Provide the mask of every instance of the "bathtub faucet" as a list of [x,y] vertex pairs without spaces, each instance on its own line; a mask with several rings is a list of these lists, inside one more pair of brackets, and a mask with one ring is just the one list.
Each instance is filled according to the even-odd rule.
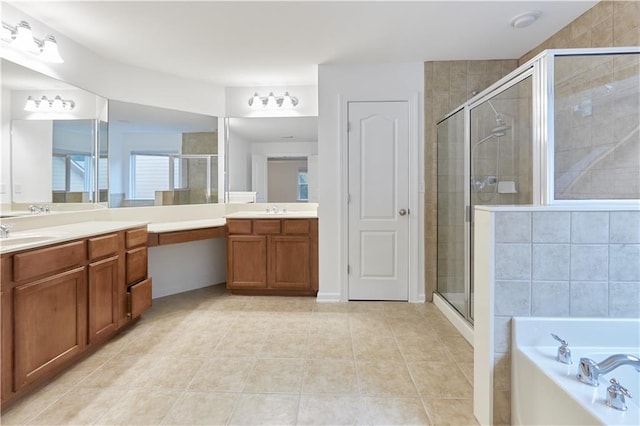
[[577,375],[578,379],[584,383],[593,386],[598,386],[599,382],[598,379],[600,375],[604,375],[617,368],[623,365],[632,365],[640,373],[640,358],[632,355],[624,354],[615,354],[605,359],[599,363],[597,363],[589,358],[584,357],[580,359],[579,371]]

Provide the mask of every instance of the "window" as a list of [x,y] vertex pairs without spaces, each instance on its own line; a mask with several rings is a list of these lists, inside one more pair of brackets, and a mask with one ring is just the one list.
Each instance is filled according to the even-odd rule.
[[297,197],[298,201],[308,201],[308,173],[306,168],[298,168],[298,179],[297,183],[298,191],[298,195]]
[[170,190],[170,160],[173,153],[141,152],[131,152],[131,163],[130,184],[131,188],[130,199],[155,199],[155,190]]
[[64,154],[54,153],[52,164],[52,190],[58,192],[90,192],[92,187],[92,156],[83,154]]

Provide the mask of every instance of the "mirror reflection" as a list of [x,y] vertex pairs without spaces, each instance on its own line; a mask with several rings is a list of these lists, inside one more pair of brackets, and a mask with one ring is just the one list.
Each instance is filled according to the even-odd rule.
[[317,202],[317,117],[283,117],[253,118],[228,118],[228,175],[229,203],[253,198],[254,202]]
[[218,121],[216,117],[111,100],[109,104],[109,206],[114,207],[215,203],[219,202],[218,178]]
[[[50,203],[93,203],[106,201],[106,179],[108,143],[106,133],[106,99],[3,59],[1,63],[2,73],[3,134],[0,142],[2,150],[2,181],[0,185],[3,205],[19,203],[45,204]],[[63,101],[73,104],[73,108],[56,109]],[[98,143],[102,153],[99,167],[96,154]],[[99,193],[98,186],[104,190]]]

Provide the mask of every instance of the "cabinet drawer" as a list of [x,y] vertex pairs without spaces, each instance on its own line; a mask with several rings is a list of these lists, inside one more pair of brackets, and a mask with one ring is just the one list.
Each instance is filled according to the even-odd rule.
[[147,277],[147,269],[148,265],[147,258],[147,247],[141,247],[126,252],[126,284],[128,285],[134,283]]
[[89,259],[93,260],[109,256],[117,252],[119,244],[118,243],[118,234],[111,234],[88,239],[88,247]]
[[147,244],[147,238],[148,240],[147,232],[147,228],[139,228],[135,229],[126,231],[126,247],[127,249]]
[[252,234],[252,220],[248,219],[243,220],[233,219],[227,219],[228,234]]
[[149,278],[141,282],[130,287],[127,294],[129,302],[129,311],[131,314],[131,318],[135,318],[141,315],[141,314],[152,306],[152,279]]
[[262,235],[269,234],[273,235],[274,234],[281,234],[281,225],[280,220],[274,219],[267,219],[265,220],[254,220],[254,233]]
[[308,220],[301,219],[303,220],[283,220],[283,233],[286,234],[305,234],[305,235],[309,233],[310,225]]
[[82,265],[86,258],[86,246],[84,241],[77,241],[53,247],[35,250],[23,253],[17,254],[13,257],[14,261],[14,281],[23,281],[49,274],[62,271],[78,266]]

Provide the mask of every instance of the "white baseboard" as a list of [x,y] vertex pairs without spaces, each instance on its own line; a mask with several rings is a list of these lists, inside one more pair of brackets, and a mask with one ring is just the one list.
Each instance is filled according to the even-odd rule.
[[468,322],[438,294],[434,292],[433,297],[433,303],[443,314],[449,321],[461,334],[469,343],[472,347],[474,344],[474,331],[472,325]]
[[334,303],[339,302],[341,302],[340,293],[325,293],[319,292],[316,297],[316,301],[320,303],[330,302]]

